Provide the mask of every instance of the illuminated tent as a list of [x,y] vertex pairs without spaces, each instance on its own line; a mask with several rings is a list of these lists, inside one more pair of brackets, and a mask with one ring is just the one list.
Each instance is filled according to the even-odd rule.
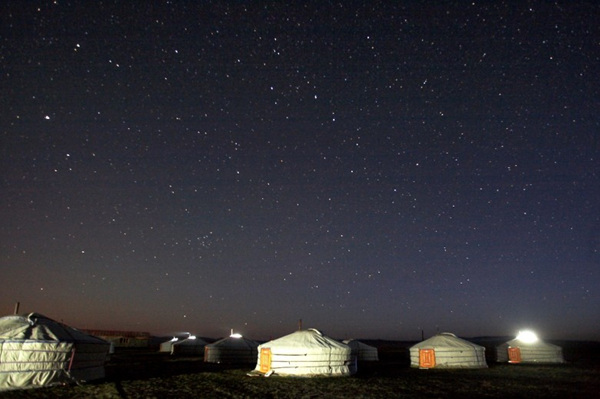
[[356,358],[359,361],[379,361],[377,348],[363,343],[357,340],[346,340],[342,342],[349,346],[351,350],[352,357]]
[[254,372],[269,375],[273,373],[285,376],[302,376],[306,377],[319,376],[345,376],[351,374],[351,351],[350,347],[324,335],[316,329],[301,330],[263,344],[258,347],[258,360]]
[[43,387],[70,382],[84,382],[105,377],[104,365],[107,359],[110,347],[110,343],[99,338],[92,336],[36,313],[32,313],[28,315],[14,315],[0,318],[0,391],[14,389]]
[[445,332],[434,336],[415,345],[410,348],[410,355],[411,367],[424,369],[435,368],[486,368],[487,364],[485,358],[485,348],[457,337],[453,334]]
[[507,362],[515,364],[520,363],[564,363],[562,348],[558,346],[538,340],[534,342],[529,342],[516,338],[496,347],[497,362]]
[[257,352],[258,343],[252,340],[244,338],[240,335],[236,334],[232,334],[230,337],[226,337],[211,344],[206,345],[204,353],[204,361],[211,363],[252,363],[256,361],[258,350]]
[[161,343],[159,351],[174,354],[198,355],[202,355],[207,342],[199,338],[192,336],[183,339],[175,337],[168,341]]

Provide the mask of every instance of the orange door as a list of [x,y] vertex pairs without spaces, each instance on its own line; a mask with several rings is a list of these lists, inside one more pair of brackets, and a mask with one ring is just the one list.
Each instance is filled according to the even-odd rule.
[[262,348],[260,354],[260,371],[264,373],[266,373],[270,371],[271,367],[271,362],[272,354],[270,348]]
[[521,359],[520,348],[516,347],[509,347],[508,350],[509,363],[520,363]]
[[420,349],[419,352],[419,366],[422,368],[431,368],[435,367],[435,350],[433,349]]

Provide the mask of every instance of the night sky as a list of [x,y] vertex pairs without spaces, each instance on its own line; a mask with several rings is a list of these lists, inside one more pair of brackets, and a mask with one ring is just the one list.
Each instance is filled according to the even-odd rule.
[[35,311],[79,328],[147,331],[157,335],[186,331],[209,337],[227,336],[231,328],[253,339],[267,339],[290,333],[302,323],[338,338],[420,339],[445,330],[462,336],[513,335],[526,327],[549,339],[600,339],[600,6],[594,1],[293,2],[191,1],[60,1],[4,2],[0,6],[0,231],[0,315],[12,314],[18,300],[21,313]]

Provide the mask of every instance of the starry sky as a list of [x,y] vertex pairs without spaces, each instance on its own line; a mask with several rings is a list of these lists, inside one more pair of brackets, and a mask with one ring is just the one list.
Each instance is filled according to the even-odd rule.
[[0,314],[11,315],[18,300],[21,313],[35,311],[79,328],[135,330],[161,334],[188,331],[203,336],[224,337],[232,328],[250,338],[267,339],[294,332],[299,322],[339,338],[419,339],[446,330],[462,336],[513,335],[527,327],[550,339],[600,339],[600,6],[593,1],[372,1],[314,1],[304,2],[256,1],[56,1],[4,1],[0,7],[0,272]]

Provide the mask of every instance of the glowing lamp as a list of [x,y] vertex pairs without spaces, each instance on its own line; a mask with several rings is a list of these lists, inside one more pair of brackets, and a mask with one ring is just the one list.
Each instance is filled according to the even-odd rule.
[[519,340],[526,343],[533,343],[539,340],[537,336],[533,331],[525,330],[527,331],[519,331],[517,338]]

